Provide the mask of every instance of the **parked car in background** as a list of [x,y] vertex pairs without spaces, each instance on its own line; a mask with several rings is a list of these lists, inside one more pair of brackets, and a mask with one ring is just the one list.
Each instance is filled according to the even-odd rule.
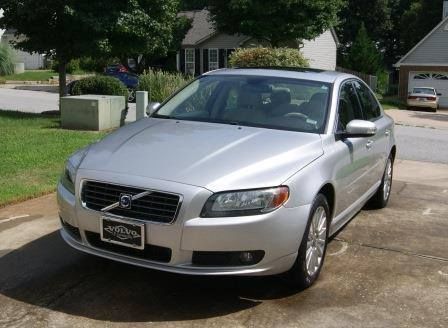
[[439,97],[441,94],[437,92],[436,88],[428,87],[415,87],[409,94],[407,100],[407,104],[408,108],[416,107],[423,108],[428,108],[435,112],[436,112],[439,107]]
[[139,79],[137,74],[131,72],[123,65],[119,64],[117,65],[111,65],[107,67],[105,71],[105,75],[114,77],[118,79],[127,87],[129,91],[129,95],[128,100],[130,102],[135,102],[135,93],[137,89],[139,83]]
[[[128,89],[128,102],[135,102],[136,91],[138,87],[139,81],[138,75],[129,71],[124,65],[118,64],[114,65],[107,66],[105,70],[104,75],[109,76],[116,78],[122,82]],[[70,82],[67,86],[67,94],[72,94],[73,87],[77,82],[77,80]]]
[[69,158],[57,189],[62,236],[69,245],[81,251],[130,264],[172,272],[199,275],[270,275],[284,273],[295,284],[303,288],[310,286],[318,277],[323,264],[329,238],[344,226],[368,201],[373,208],[385,208],[390,198],[395,153],[394,122],[382,109],[374,94],[364,82],[354,76],[336,72],[278,69],[227,69],[210,72],[195,80],[168,100],[146,118],[115,131],[99,142],[77,152]]

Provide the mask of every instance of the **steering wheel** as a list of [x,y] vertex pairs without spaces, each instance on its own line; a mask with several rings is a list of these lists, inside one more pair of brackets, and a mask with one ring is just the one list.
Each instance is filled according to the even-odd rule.
[[288,118],[295,118],[300,119],[305,121],[309,118],[304,114],[296,112],[291,112],[289,113],[288,113],[284,115],[283,116],[283,117]]

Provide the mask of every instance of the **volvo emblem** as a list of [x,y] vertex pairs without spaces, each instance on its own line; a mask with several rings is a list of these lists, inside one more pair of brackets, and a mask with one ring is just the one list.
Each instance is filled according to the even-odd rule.
[[119,203],[119,207],[123,209],[130,209],[132,205],[132,195],[126,194],[120,194]]
[[125,193],[120,194],[118,202],[116,202],[112,204],[101,209],[102,212],[107,212],[114,209],[118,207],[124,209],[131,209],[132,205],[132,201],[134,201],[146,196],[152,193],[152,191],[145,191],[136,195],[124,194]]

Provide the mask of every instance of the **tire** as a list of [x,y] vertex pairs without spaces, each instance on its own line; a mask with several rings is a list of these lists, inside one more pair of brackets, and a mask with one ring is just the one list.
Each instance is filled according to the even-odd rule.
[[394,163],[392,155],[390,155],[386,163],[386,166],[383,175],[382,179],[381,184],[376,192],[368,202],[368,206],[373,209],[381,209],[387,206],[389,201],[391,192],[393,177],[393,163]]
[[[329,206],[326,197],[322,194],[318,194],[312,204],[308,221],[298,253],[297,259],[293,266],[287,274],[287,278],[289,283],[293,284],[293,286],[302,290],[308,288],[317,280],[323,265],[325,257],[328,241],[330,214]],[[316,231],[316,227],[319,236],[315,235],[313,236],[313,231]],[[316,262],[312,265],[311,261],[314,258]],[[313,257],[312,255],[316,255],[318,257]],[[315,225],[317,221],[318,226]],[[309,256],[307,258],[307,252]]]

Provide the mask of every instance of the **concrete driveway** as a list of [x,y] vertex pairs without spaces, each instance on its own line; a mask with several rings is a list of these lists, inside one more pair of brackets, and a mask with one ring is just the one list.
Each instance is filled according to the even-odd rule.
[[424,110],[401,110],[395,109],[386,111],[386,113],[392,117],[397,125],[428,128],[446,130],[448,130],[448,109],[440,109],[435,113]]
[[6,327],[272,327],[445,327],[448,320],[448,165],[402,161],[396,162],[396,174],[390,206],[384,210],[360,212],[329,245],[328,254],[320,279],[311,289],[301,292],[291,289],[278,278],[210,278],[183,276],[158,272],[117,263],[82,254],[66,246],[57,233],[58,217],[53,194],[0,210],[0,327]]

